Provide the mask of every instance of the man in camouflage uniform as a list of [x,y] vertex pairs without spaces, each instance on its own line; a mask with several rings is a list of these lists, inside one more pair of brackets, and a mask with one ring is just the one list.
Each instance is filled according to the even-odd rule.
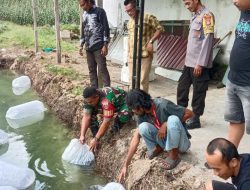
[[188,39],[187,49],[184,69],[179,81],[177,89],[177,104],[186,107],[188,106],[190,85],[193,85],[192,111],[196,115],[187,122],[187,126],[189,129],[200,128],[200,117],[204,113],[206,92],[208,89],[208,83],[210,79],[210,75],[209,71],[212,66],[212,53],[213,49],[214,27],[214,23],[215,23],[213,14],[204,6],[201,4],[200,0],[183,0],[186,7],[189,11],[193,13],[192,17],[190,21],[190,29]]
[[114,124],[111,129],[114,131],[118,131],[125,123],[129,121],[131,114],[125,102],[125,97],[127,93],[123,90],[117,87],[118,88],[109,87],[105,87],[101,89],[97,89],[94,87],[88,87],[84,89],[83,94],[84,100],[82,124],[81,125],[81,134],[80,139],[81,143],[85,143],[85,136],[88,128],[90,128],[93,135],[93,139],[91,141],[90,146],[90,150],[95,151],[99,140],[103,136],[110,125],[113,117],[114,117],[115,113],[117,114],[114,120]]

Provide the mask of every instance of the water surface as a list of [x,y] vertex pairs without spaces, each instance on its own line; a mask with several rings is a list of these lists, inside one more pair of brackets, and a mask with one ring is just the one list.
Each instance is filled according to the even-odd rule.
[[16,76],[9,71],[0,71],[0,128],[9,134],[10,142],[7,151],[0,156],[0,160],[20,166],[28,167],[34,170],[36,174],[36,180],[37,189],[41,189],[45,190],[49,189],[54,190],[86,190],[90,185],[105,184],[106,180],[94,172],[92,168],[83,168],[65,163],[61,159],[62,153],[73,137],[72,132],[59,120],[48,109],[43,120],[32,125],[17,129],[12,129],[8,124],[5,118],[5,115],[9,107],[35,100],[41,100],[34,91],[30,90],[19,96],[13,94],[11,85],[12,81]]

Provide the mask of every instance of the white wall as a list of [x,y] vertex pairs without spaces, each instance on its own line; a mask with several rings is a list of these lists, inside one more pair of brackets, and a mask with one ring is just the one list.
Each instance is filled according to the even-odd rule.
[[[239,18],[239,12],[235,6],[233,5],[232,0],[202,0],[202,3],[214,13],[216,21],[216,31],[215,33],[216,37],[222,38],[223,36],[231,30],[233,31],[233,35],[225,39],[221,44],[223,50],[218,59],[221,63],[227,63],[228,61],[230,50],[231,50],[234,38],[234,29],[236,25]],[[153,14],[160,20],[190,20],[191,13],[184,7],[183,0],[145,0],[145,12]],[[123,0],[103,0],[104,8],[107,12],[108,18],[111,23],[115,26],[117,26],[118,20],[122,19],[123,21],[129,18],[128,17],[124,10]],[[118,15],[118,9],[122,15],[120,18]],[[121,9],[118,8],[120,5]]]

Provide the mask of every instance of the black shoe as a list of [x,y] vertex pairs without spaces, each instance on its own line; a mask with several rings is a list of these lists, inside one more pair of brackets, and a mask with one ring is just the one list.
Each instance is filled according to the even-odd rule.
[[199,117],[194,117],[190,119],[186,122],[186,126],[188,130],[192,129],[201,128],[201,126]]

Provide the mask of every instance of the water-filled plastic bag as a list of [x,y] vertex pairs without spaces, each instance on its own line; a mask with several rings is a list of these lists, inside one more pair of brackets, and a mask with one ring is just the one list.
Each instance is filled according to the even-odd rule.
[[8,134],[4,132],[4,131],[0,129],[0,146],[5,144],[8,143],[9,137],[8,139]]
[[43,120],[44,116],[44,111],[46,111],[46,109],[43,104],[43,103],[37,100],[36,100],[34,101],[33,101],[22,104],[12,107],[9,108],[6,114],[6,119],[9,125],[13,128],[18,128],[30,125],[35,123],[41,120]]
[[35,175],[34,171],[28,168],[24,168],[18,167],[14,165],[1,161],[0,162],[0,186],[9,186],[13,187],[17,189],[26,189],[32,185],[34,183],[35,179]]
[[62,156],[62,159],[72,164],[80,165],[84,166],[85,165],[90,165],[94,160],[94,156],[93,152],[89,151],[89,148],[87,144],[81,144],[79,140],[80,139],[72,139],[70,143],[66,148]]
[[113,182],[108,183],[107,186],[106,184],[102,190],[125,190],[125,188],[119,183]]
[[12,83],[12,89],[14,94],[16,95],[20,95],[27,91],[31,86],[31,81],[29,77],[27,76],[22,76],[20,77],[19,77],[13,80]]
[[0,190],[18,190],[16,188],[9,186],[0,186]]

